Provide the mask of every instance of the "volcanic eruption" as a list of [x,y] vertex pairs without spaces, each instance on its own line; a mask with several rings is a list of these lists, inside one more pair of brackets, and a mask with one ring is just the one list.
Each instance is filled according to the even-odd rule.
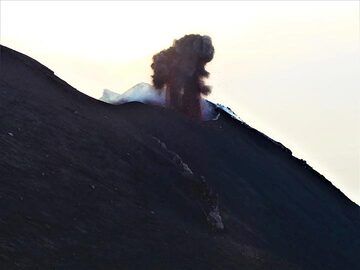
[[152,76],[154,87],[162,91],[166,91],[166,100],[167,106],[178,111],[183,113],[193,119],[201,119],[201,110],[200,105],[201,95],[208,95],[211,90],[209,86],[205,85],[203,79],[209,77],[209,72],[205,70],[205,65],[212,60],[214,53],[214,48],[210,37],[196,34],[191,34],[174,41],[173,46],[158,53],[153,56],[153,62],[151,66],[154,72]]
[[[328,270],[359,269],[360,225],[359,206],[350,200],[328,180],[304,161],[294,157],[289,149],[234,117],[223,107],[219,107],[217,118],[200,124],[154,104],[170,93],[180,99],[170,100],[182,109],[189,91],[188,84],[175,80],[184,90],[169,92],[172,80],[163,81],[163,91],[158,95],[144,83],[122,96],[123,100],[112,100],[120,105],[113,106],[86,96],[55,75],[53,71],[27,56],[4,46],[0,46],[0,203],[0,269],[12,270],[45,269],[126,269],[156,269],[269,270]],[[187,78],[201,78],[199,70]],[[203,93],[198,89],[193,96],[199,96]]]

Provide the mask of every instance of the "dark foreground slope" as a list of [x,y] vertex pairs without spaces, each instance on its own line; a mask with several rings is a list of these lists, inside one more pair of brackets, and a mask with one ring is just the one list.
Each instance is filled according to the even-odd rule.
[[[117,106],[109,105],[85,96],[55,76],[53,72],[30,58],[1,46],[0,122],[0,269],[307,269],[360,269],[358,257],[360,233],[359,207],[352,202],[327,180],[302,162],[292,157],[290,151],[247,126],[223,114],[215,121],[194,123],[168,110],[136,103]],[[220,211],[225,229],[217,231],[210,226],[203,212],[202,202],[182,170],[186,168],[182,160],[196,176],[202,176],[214,194],[218,194]]]

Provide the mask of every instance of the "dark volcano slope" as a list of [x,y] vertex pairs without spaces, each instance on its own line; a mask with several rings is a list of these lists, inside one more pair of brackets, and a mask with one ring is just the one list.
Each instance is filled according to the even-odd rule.
[[[359,208],[327,180],[304,162],[293,157],[290,151],[257,131],[222,112],[218,120],[201,123],[195,123],[169,110],[137,103],[115,106],[100,102],[79,92],[54,75],[52,71],[30,58],[5,47],[1,47],[0,120],[0,269],[248,269],[360,269],[359,254],[360,225]],[[224,228],[214,226],[208,214],[218,204]]]

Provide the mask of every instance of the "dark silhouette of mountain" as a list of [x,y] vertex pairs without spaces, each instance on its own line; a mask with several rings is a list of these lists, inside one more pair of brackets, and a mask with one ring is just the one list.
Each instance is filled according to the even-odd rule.
[[303,161],[293,157],[290,150],[222,111],[217,120],[198,123],[167,109],[138,103],[130,103],[117,106],[107,104],[84,95],[60,79],[49,69],[27,56],[2,46],[1,51],[0,112],[0,269],[249,269],[360,269],[360,224],[359,207],[321,175]]

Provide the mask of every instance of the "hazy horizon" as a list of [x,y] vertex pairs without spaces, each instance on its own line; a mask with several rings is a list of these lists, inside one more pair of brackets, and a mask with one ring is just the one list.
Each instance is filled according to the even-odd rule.
[[56,1],[52,2],[36,1],[1,1],[1,25],[0,38],[1,44],[24,53],[50,68],[60,77],[79,90],[90,96],[99,98],[104,88],[120,93],[141,82],[151,82],[151,61],[152,55],[170,46],[173,40],[191,33],[207,34],[212,38],[215,49],[215,57],[207,67],[211,74],[208,82],[213,88],[212,94],[208,96],[209,100],[227,105],[250,125],[291,149],[295,156],[303,159],[340,189],[352,200],[360,205],[360,115],[359,74],[360,70],[359,1],[291,1],[187,2],[136,2]]

